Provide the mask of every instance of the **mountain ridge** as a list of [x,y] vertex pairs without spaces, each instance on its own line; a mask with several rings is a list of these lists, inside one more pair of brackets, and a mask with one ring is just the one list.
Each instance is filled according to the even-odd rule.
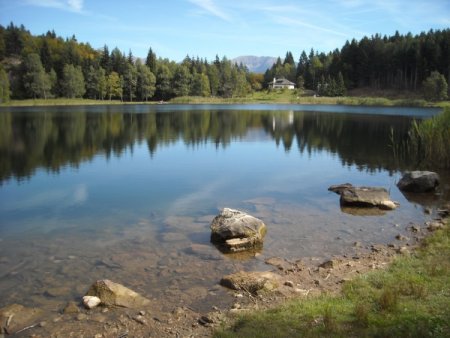
[[265,73],[266,70],[271,68],[273,64],[275,64],[277,60],[277,57],[265,56],[261,56],[246,55],[242,56],[239,56],[230,60],[237,64],[241,63],[247,67],[250,72],[259,73]]

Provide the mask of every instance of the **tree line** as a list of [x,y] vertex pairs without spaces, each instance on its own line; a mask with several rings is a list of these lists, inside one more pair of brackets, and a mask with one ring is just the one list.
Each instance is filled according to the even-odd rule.
[[[346,42],[342,48],[328,53],[319,53],[312,48],[308,54],[303,50],[297,63],[295,63],[291,52],[287,52],[283,62],[280,57],[275,64],[264,75],[265,84],[269,83],[274,77],[284,77],[295,83],[297,87],[322,92],[328,96],[339,96],[344,94],[346,89],[364,88],[377,89],[395,89],[416,91],[425,88],[425,94],[428,98],[445,99],[448,89],[447,85],[450,81],[450,29],[434,30],[416,35],[408,34],[402,35],[397,32],[392,36],[382,36],[377,34],[370,37],[365,37],[358,41],[354,39]],[[439,81],[432,89],[441,93],[436,97],[429,91],[429,81]]]
[[12,23],[6,27],[0,26],[0,71],[1,95],[0,100],[4,101],[9,93],[13,99],[63,97],[72,98],[113,99],[146,101],[150,99],[166,100],[176,96],[217,96],[224,97],[243,96],[251,90],[251,84],[247,77],[250,72],[242,65],[236,65],[225,57],[220,59],[217,55],[213,62],[209,62],[205,59],[187,57],[180,63],[157,57],[151,46],[145,60],[134,57],[130,50],[127,55],[116,47],[111,52],[106,44],[102,49],[96,50],[87,43],[79,43],[75,36],[66,39],[56,36],[55,31],[48,31],[45,35],[33,36],[22,24],[19,28]]
[[273,78],[283,77],[295,83],[297,88],[313,90],[317,94],[327,96],[343,96],[348,90],[360,88],[422,91],[426,98],[438,100],[447,98],[450,76],[450,29],[428,31],[415,36],[411,34],[387,36],[376,35],[346,42],[342,48],[327,53],[310,50],[309,55],[303,50],[297,63],[289,50],[284,59],[278,58],[276,63],[263,74],[253,74],[242,64],[238,65],[224,57],[217,57],[211,62],[199,57],[193,58],[188,56],[180,63],[158,57],[150,46],[146,59],[133,57],[131,50],[127,55],[116,47],[110,52],[108,45],[96,50],[87,43],[79,43],[75,36],[63,39],[51,31],[35,37],[22,25],[17,27],[12,23],[6,27],[0,26],[0,103],[8,100],[10,96],[15,99],[61,97],[74,98],[81,97],[93,99],[119,99],[128,101],[167,100],[177,96],[200,96],[239,97],[258,90],[267,89]]

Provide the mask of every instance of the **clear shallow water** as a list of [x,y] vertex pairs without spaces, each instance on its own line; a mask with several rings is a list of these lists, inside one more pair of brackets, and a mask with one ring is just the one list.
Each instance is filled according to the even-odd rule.
[[[168,308],[181,301],[195,307],[209,306],[224,291],[217,287],[217,282],[223,274],[242,269],[265,269],[264,260],[273,256],[296,258],[313,256],[323,258],[352,250],[353,243],[389,243],[410,222],[420,222],[426,219],[421,204],[408,202],[395,186],[402,170],[413,168],[412,164],[394,159],[390,146],[391,128],[397,141],[404,139],[412,119],[431,117],[437,110],[410,108],[370,108],[334,106],[264,105],[163,105],[157,106],[127,105],[119,106],[27,108],[2,109],[0,115],[0,306],[14,302],[57,309],[66,301],[79,298],[95,279],[108,278],[131,287],[150,297],[163,299]],[[262,219],[269,226],[261,256],[244,259],[222,255],[209,242],[209,223],[222,207],[242,209]],[[392,198],[402,205],[397,210],[375,216],[358,216],[341,210],[338,196],[326,190],[331,184],[345,184],[382,186],[390,190]]]

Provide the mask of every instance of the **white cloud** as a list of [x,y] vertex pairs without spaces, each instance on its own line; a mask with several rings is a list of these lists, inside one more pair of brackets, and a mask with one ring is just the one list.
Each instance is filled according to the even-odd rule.
[[188,1],[196,5],[208,13],[221,19],[227,21],[231,21],[231,18],[221,9],[212,1],[214,0],[190,0]]
[[41,7],[53,8],[58,9],[69,11],[71,12],[82,13],[83,11],[84,0],[25,0],[25,3],[31,5]]

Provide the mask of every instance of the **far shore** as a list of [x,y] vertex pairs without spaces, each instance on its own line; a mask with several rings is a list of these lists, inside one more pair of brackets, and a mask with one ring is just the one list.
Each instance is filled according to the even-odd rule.
[[177,97],[167,101],[139,101],[103,100],[98,100],[78,98],[71,99],[65,98],[37,99],[14,100],[0,104],[0,107],[17,107],[40,106],[65,106],[88,105],[125,105],[136,104],[145,105],[168,104],[297,104],[320,105],[342,105],[365,106],[389,106],[412,107],[445,107],[450,106],[450,101],[433,102],[415,98],[394,98],[363,96],[327,97],[309,96],[303,96],[295,92],[279,91],[281,92],[257,92],[244,97],[225,98],[215,97],[201,97],[193,96]]

